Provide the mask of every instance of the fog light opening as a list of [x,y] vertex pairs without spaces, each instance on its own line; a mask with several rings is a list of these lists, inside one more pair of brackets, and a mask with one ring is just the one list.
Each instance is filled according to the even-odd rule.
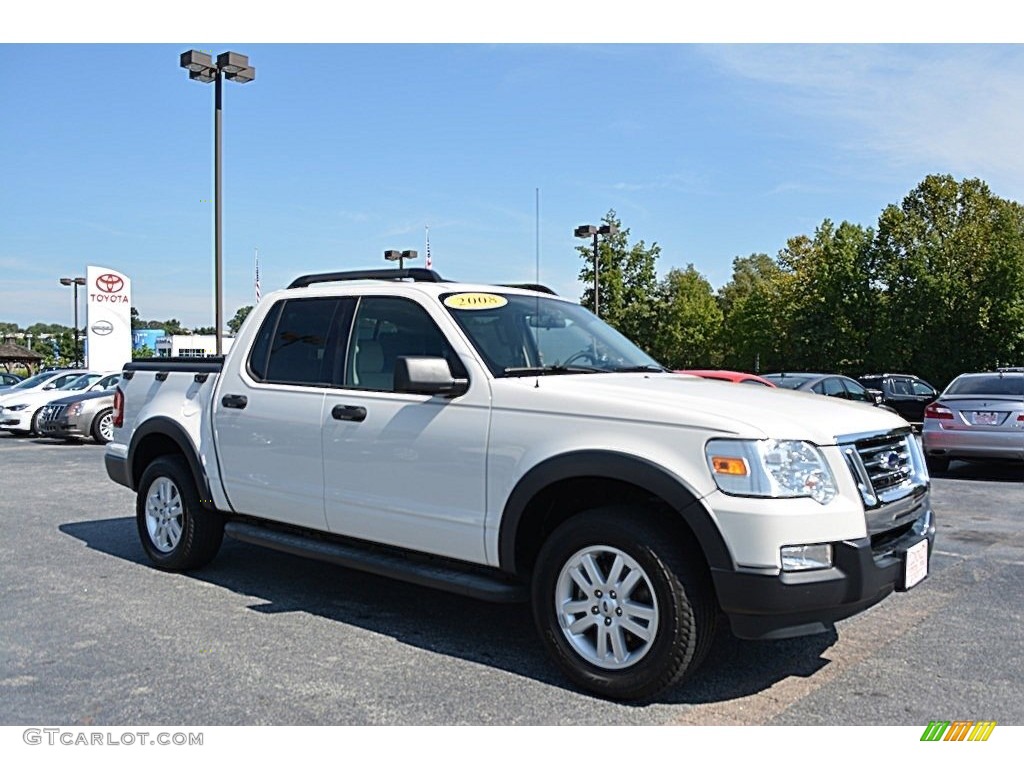
[[833,564],[833,553],[832,544],[798,545],[785,546],[781,548],[781,559],[783,572],[795,572],[831,568]]

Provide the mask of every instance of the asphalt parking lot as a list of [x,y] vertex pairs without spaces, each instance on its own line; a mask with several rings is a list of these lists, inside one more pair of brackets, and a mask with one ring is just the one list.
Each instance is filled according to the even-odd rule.
[[133,493],[106,479],[100,446],[13,437],[0,431],[0,541],[0,724],[127,725],[158,723],[185,725],[676,724],[727,725],[924,725],[934,719],[995,720],[1001,725],[1024,725],[1024,661],[1020,652],[1024,607],[1024,470],[955,463],[948,475],[934,480],[933,501],[939,528],[931,575],[924,583],[840,624],[834,634],[774,642],[743,642],[723,635],[695,679],[651,704],[629,706],[600,700],[571,690],[545,657],[526,606],[492,605],[228,541],[213,564],[194,574],[169,574],[149,567],[136,538]]

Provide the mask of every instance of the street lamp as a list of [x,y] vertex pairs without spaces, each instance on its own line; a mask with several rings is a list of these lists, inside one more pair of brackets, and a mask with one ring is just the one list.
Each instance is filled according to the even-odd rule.
[[594,283],[593,287],[594,301],[593,311],[595,315],[599,317],[599,262],[598,239],[599,235],[607,236],[618,232],[618,227],[614,224],[606,224],[598,227],[593,225],[582,225],[577,227],[574,232],[574,236],[581,238],[586,238],[593,237]]
[[389,261],[399,261],[399,269],[404,269],[404,260],[408,259],[410,260],[418,257],[418,252],[415,250],[406,250],[402,251],[392,250],[386,250],[384,253],[384,258]]
[[249,65],[247,56],[229,51],[218,55],[215,64],[209,54],[194,49],[180,54],[180,66],[188,70],[190,79],[205,83],[215,82],[215,167],[214,171],[215,179],[214,201],[215,205],[215,307],[216,355],[223,355],[223,307],[222,284],[222,235],[221,220],[222,206],[221,183],[221,125],[222,103],[222,75],[228,79],[242,84],[252,81],[255,76],[255,69]]
[[65,277],[59,279],[60,284],[66,286],[73,286],[74,290],[74,337],[76,365],[81,367],[82,363],[79,341],[78,301],[78,286],[86,284],[86,277],[77,277],[71,278]]

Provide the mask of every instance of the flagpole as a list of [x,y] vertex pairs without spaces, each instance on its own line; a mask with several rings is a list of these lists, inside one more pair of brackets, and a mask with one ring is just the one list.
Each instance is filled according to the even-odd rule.
[[258,304],[261,298],[261,292],[259,272],[258,248],[255,249],[255,280],[254,284],[255,294],[255,303]]

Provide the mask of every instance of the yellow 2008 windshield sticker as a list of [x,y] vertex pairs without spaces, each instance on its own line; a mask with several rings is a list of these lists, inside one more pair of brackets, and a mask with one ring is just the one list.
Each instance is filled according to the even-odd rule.
[[449,296],[444,301],[445,306],[453,309],[468,310],[477,310],[498,308],[504,306],[508,303],[506,298],[499,295],[484,293],[462,293]]

